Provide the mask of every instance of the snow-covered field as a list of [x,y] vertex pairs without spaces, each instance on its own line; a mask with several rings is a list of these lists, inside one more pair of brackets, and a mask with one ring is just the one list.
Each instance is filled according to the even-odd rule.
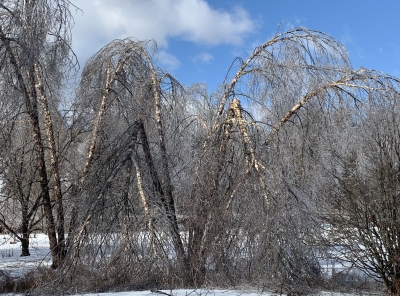
[[21,243],[16,239],[9,235],[0,235],[0,270],[4,271],[9,273],[11,277],[17,277],[22,275],[33,268],[42,265],[47,265],[51,264],[50,260],[51,260],[49,252],[49,243],[47,235],[43,234],[38,234],[36,235],[31,235],[30,242],[30,256],[21,257]]

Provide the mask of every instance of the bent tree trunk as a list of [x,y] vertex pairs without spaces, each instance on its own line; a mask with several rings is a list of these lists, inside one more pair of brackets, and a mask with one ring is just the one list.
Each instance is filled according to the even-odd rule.
[[[164,185],[162,188],[159,176],[155,171],[150,152],[147,145],[143,145],[144,151],[150,170],[152,171],[153,183],[159,191],[161,197],[161,201],[166,211],[167,218],[174,248],[177,255],[177,259],[179,267],[180,275],[187,286],[193,286],[193,278],[189,266],[188,258],[186,254],[180,234],[176,215],[175,202],[172,187],[171,174],[169,166],[165,138],[165,133],[162,120],[162,112],[160,88],[160,80],[157,76],[157,72],[153,65],[151,59],[146,50],[142,49],[142,53],[147,61],[150,72],[150,76],[152,88],[152,94],[154,101],[154,105],[155,117],[161,157],[162,179]],[[142,127],[142,136],[146,137],[144,130]]]
[[[140,126],[140,135],[142,143],[143,150],[145,157],[145,161],[149,169],[153,184],[154,191],[159,194],[161,202],[167,214],[167,219],[169,223],[169,228],[177,257],[178,262],[181,276],[186,285],[191,286],[194,284],[192,274],[190,271],[189,264],[179,232],[178,224],[176,216],[174,201],[171,188],[170,186],[167,197],[163,190],[159,176],[155,167],[149,144],[143,122],[142,120],[139,120]],[[162,132],[162,127],[158,130]],[[164,152],[166,151],[164,145]]]
[[59,265],[59,250],[57,241],[57,237],[55,227],[55,223],[52,211],[51,201],[49,189],[49,181],[48,181],[46,165],[44,154],[44,149],[43,144],[41,140],[41,135],[39,123],[38,118],[37,106],[35,101],[33,99],[32,108],[29,113],[34,133],[35,145],[35,149],[37,153],[37,164],[39,175],[39,180],[43,202],[43,205],[46,219],[48,238],[49,236],[50,247],[52,258],[52,267],[56,269]]
[[[112,90],[113,83],[115,82],[117,76],[121,70],[124,64],[125,59],[120,59],[117,64],[116,68],[111,70],[111,64],[112,63],[108,62],[107,66],[105,83],[98,113],[95,120],[84,167],[83,166],[82,174],[77,183],[74,191],[74,201],[71,212],[71,216],[68,234],[70,236],[79,228],[77,224],[78,209],[79,205],[80,195],[83,189],[84,184],[90,169],[95,159],[95,154],[98,144],[98,139],[109,102],[110,94]],[[67,242],[66,248],[69,247]]]
[[56,147],[53,129],[53,123],[48,105],[48,101],[44,91],[44,88],[40,70],[37,63],[35,63],[34,68],[36,79],[36,90],[39,95],[40,99],[45,115],[45,122],[49,146],[52,172],[54,183],[54,190],[55,206],[57,217],[57,223],[56,227],[58,238],[58,242],[59,256],[61,261],[65,258],[65,242],[64,219],[63,198],[61,188],[61,183],[59,171],[59,162]]
[[[42,140],[37,103],[37,95],[35,87],[34,71],[30,70],[28,83],[26,83],[18,65],[17,60],[8,43],[6,49],[15,72],[24,97],[24,101],[30,125],[31,125],[33,138],[35,146],[36,157],[40,188],[41,190],[40,194],[43,201],[43,205],[45,214],[52,258],[52,267],[56,268],[59,264],[58,247],[53,214],[51,204],[46,165],[44,147]],[[29,92],[27,84],[30,85],[31,92]],[[0,35],[3,33],[0,29]]]

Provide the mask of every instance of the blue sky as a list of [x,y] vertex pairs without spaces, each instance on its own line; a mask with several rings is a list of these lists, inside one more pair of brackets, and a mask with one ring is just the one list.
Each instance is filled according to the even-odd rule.
[[345,45],[348,51],[353,67],[357,68],[361,66],[383,71],[400,78],[400,0],[235,0],[229,1],[213,0],[71,0],[81,11],[72,10],[75,21],[73,32],[73,46],[82,66],[87,59],[103,46],[112,40],[118,38],[135,37],[142,40],[153,39],[157,41],[159,49],[158,65],[172,73],[184,85],[202,82],[207,84],[211,93],[224,79],[228,69],[235,57],[246,58],[254,48],[271,38],[278,30],[283,31],[295,27],[302,26],[327,33]]

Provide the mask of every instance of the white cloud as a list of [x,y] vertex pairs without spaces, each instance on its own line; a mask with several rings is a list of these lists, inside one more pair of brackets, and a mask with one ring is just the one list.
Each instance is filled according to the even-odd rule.
[[194,62],[209,63],[214,57],[210,53],[204,52],[196,56],[192,59]]
[[243,8],[237,7],[230,11],[218,10],[214,9],[204,0],[116,0],[112,1],[102,0],[72,0],[73,4],[80,8],[83,12],[79,11],[74,15],[75,23],[73,30],[73,47],[81,57],[86,59],[102,46],[114,39],[119,38],[134,37],[140,40],[154,39],[161,48],[168,48],[168,38],[177,37],[200,44],[212,45],[227,44],[232,44],[236,45],[242,43],[244,36],[250,33],[255,29],[255,25],[247,12]]
[[158,56],[158,61],[161,65],[165,66],[167,70],[172,72],[178,68],[179,68],[180,64],[180,60],[173,55],[166,52],[167,51],[161,50],[160,49]]

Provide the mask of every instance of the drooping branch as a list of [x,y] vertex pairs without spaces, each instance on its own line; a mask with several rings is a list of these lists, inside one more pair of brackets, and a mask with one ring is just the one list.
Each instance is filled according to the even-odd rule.
[[[326,58],[325,59],[329,62],[337,56],[342,60],[346,68],[349,67],[350,63],[343,47],[339,42],[321,32],[310,30],[300,27],[276,35],[270,40],[257,47],[247,60],[241,63],[240,67],[231,81],[226,87],[217,111],[217,116],[222,114],[227,101],[230,97],[235,95],[234,89],[238,81],[249,75],[253,75],[266,72],[270,66],[277,66],[281,62],[274,57],[273,50],[275,45],[283,44],[294,44],[297,48],[302,60],[299,67],[320,69],[325,71],[331,69],[323,64],[319,65],[316,55],[320,55],[325,52]],[[309,47],[316,47],[315,52],[310,51]],[[290,64],[282,67],[297,67],[294,65]],[[331,66],[332,70],[337,69]],[[268,51],[269,47],[272,50]]]
[[165,210],[167,215],[167,219],[169,223],[169,229],[171,233],[173,242],[178,255],[179,259],[183,261],[183,264],[186,264],[186,257],[184,249],[183,243],[180,236],[179,231],[178,223],[175,212],[171,212],[171,208],[174,209],[174,204],[171,205],[171,199],[167,198],[162,187],[160,179],[154,163],[146,133],[144,125],[142,120],[139,120],[140,128],[140,136],[142,147],[145,157],[145,161],[150,171],[150,174],[155,192],[160,196],[161,203]]
[[108,177],[106,181],[100,190],[97,194],[96,200],[92,203],[87,215],[85,219],[78,229],[77,235],[74,239],[75,242],[74,247],[74,255],[71,257],[75,260],[78,258],[80,251],[83,236],[93,217],[96,206],[100,203],[103,196],[110,185],[114,180],[118,174],[122,169],[128,162],[132,161],[133,153],[135,152],[134,145],[136,145],[138,133],[140,128],[140,124],[137,120],[132,127],[129,127],[133,130],[130,132],[131,140],[129,147],[124,155],[113,170]]
[[350,81],[354,78],[350,77],[349,78],[343,77],[345,78],[342,78],[337,81],[324,85],[311,92],[307,94],[296,104],[285,114],[273,128],[271,132],[267,135],[267,137],[264,144],[268,144],[270,142],[274,135],[276,135],[282,127],[286,123],[305,105],[308,101],[324,91],[328,90],[329,89],[337,87],[335,86],[343,85],[346,81]]
[[18,233],[19,232],[17,232],[5,222],[5,218],[3,214],[0,213],[1,216],[0,221],[0,222],[7,231],[8,231],[19,240],[20,240],[21,242],[22,238]]

